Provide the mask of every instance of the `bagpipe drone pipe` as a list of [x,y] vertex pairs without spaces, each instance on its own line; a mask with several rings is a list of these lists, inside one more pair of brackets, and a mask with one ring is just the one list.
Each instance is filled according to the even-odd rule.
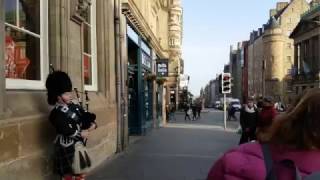
[[83,107],[83,102],[82,104],[81,98],[79,94],[80,93],[82,93],[77,90],[77,88],[74,88],[75,93],[77,98],[78,104],[74,103],[70,106],[74,106],[75,110],[77,111],[79,116],[79,120],[81,124],[81,129],[85,130],[90,128],[93,125],[91,124],[95,124],[95,125],[97,129],[97,124],[95,120],[96,120],[96,115],[93,113],[89,112],[89,101],[88,92],[86,91],[84,92],[85,96],[85,107]]

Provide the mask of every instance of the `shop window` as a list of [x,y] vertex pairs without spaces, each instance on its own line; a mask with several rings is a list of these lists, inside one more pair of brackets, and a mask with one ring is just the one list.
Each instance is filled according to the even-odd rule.
[[47,26],[48,19],[47,0],[5,0],[5,66],[6,88],[11,89],[45,89],[44,83],[46,76],[48,73],[48,53]]
[[83,24],[82,26],[83,46],[83,62],[84,72],[83,72],[85,87],[86,90],[95,91],[97,90],[97,72],[96,45],[96,13],[95,15],[96,9],[96,1],[94,0],[92,2],[91,0],[91,5],[87,12],[86,16],[86,20]]

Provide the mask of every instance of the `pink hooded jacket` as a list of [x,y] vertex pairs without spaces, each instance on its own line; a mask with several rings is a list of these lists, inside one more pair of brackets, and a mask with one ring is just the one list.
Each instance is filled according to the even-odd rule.
[[[208,175],[207,180],[265,180],[266,176],[266,169],[263,157],[262,149],[260,143],[248,143],[237,147],[229,151],[222,156],[214,165],[211,169]],[[279,147],[271,146],[272,157],[274,162],[274,168],[277,175],[278,180],[293,180],[295,172],[293,168],[289,168],[282,165],[277,164],[277,162],[287,159],[293,160],[301,173],[303,177],[312,173],[320,171],[320,150],[314,151],[303,151],[291,150],[287,148],[283,147]]]

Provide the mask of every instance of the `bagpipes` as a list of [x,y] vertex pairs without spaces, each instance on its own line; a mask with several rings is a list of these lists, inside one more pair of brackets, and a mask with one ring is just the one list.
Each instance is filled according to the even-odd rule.
[[97,116],[93,113],[90,113],[89,110],[89,100],[90,100],[88,95],[88,91],[84,91],[85,99],[85,104],[84,102],[85,107],[83,107],[83,104],[80,95],[78,95],[82,92],[79,92],[77,88],[74,88],[74,91],[76,95],[78,103],[73,105],[77,106],[76,107],[77,112],[78,111],[80,117],[81,129],[85,130],[90,128],[93,125],[91,124],[95,124],[95,125],[97,129],[97,125],[95,121],[96,117]]

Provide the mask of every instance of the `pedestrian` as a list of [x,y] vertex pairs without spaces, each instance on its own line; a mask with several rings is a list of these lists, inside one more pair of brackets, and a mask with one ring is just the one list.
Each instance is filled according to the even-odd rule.
[[202,103],[200,101],[197,106],[197,118],[200,119],[201,119]]
[[90,131],[94,130],[98,126],[95,122],[96,115],[86,111],[79,105],[72,103],[72,84],[68,75],[61,71],[55,71],[47,76],[46,85],[49,105],[53,105],[54,107],[49,116],[49,120],[56,130],[57,134],[54,144],[54,172],[60,175],[63,180],[83,180],[86,172],[91,165],[91,161],[85,147],[88,136]]
[[185,115],[185,122],[187,119],[187,117],[190,122],[191,120],[190,116],[192,112],[189,105],[187,104],[186,104],[184,109]]
[[257,105],[256,105],[259,112],[261,112],[263,107],[263,97],[259,97],[257,101]]
[[230,121],[231,121],[233,118],[236,122],[237,120],[236,114],[235,116],[236,111],[235,107],[230,104],[228,110],[228,116],[227,120]]
[[170,120],[172,120],[176,121],[175,114],[175,106],[173,105],[171,105],[170,110]]
[[255,107],[254,105],[253,98],[248,98],[247,103],[248,104],[244,104],[240,112],[240,123],[242,131],[242,133],[239,144],[247,143],[248,142],[256,139],[256,134],[255,136],[257,124],[258,118],[258,111]]
[[197,120],[197,108],[195,104],[194,104],[190,107],[192,108],[192,112],[193,118],[192,117],[193,121]]
[[263,99],[263,104],[261,112],[260,111],[257,125],[257,134],[261,132],[267,131],[269,127],[270,127],[273,122],[275,117],[276,117],[277,113],[276,109],[274,107],[273,101],[272,97],[268,96],[264,98]]
[[311,89],[299,100],[296,106],[290,110],[276,117],[276,121],[271,125],[270,130],[257,137],[258,142],[255,142],[243,144],[225,153],[214,165],[209,172],[207,180],[272,180],[276,179],[281,180],[296,180],[301,179],[316,180],[320,179],[320,118],[320,89]]
[[170,120],[170,109],[169,105],[166,105],[166,109],[165,107],[166,111],[166,114],[167,122],[171,121]]

